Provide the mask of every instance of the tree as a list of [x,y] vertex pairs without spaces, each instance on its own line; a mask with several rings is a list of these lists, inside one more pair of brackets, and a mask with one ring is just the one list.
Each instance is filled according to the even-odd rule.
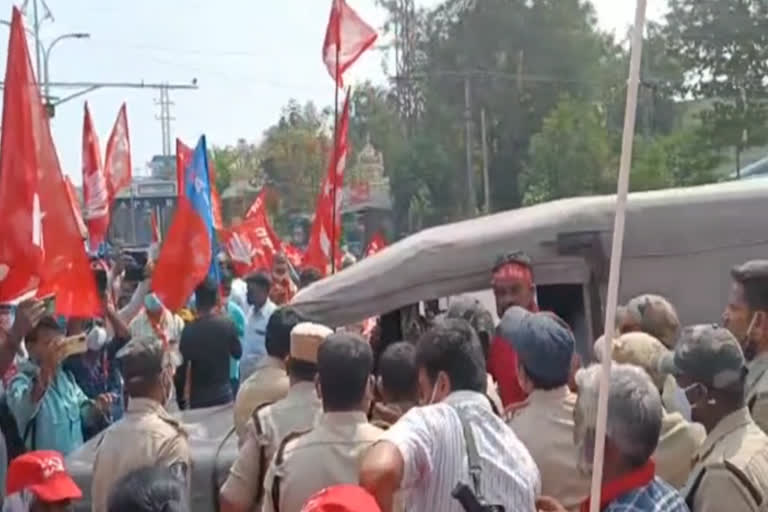
[[321,111],[311,102],[301,105],[292,99],[283,110],[279,122],[265,131],[264,138],[258,150],[263,164],[265,179],[278,193],[281,201],[282,211],[301,212],[314,211],[315,200],[326,172],[332,143],[328,130],[327,114]]
[[615,181],[611,174],[615,174],[617,159],[604,124],[603,117],[595,105],[564,96],[553,111],[544,119],[542,131],[531,138],[530,160],[525,173],[525,189],[524,204],[531,204],[565,197],[596,194],[608,192]]
[[765,143],[768,139],[766,131],[768,112],[765,78],[768,74],[768,3],[762,0],[670,0],[665,33],[669,51],[679,56],[688,80],[680,87],[680,93],[709,102],[707,107],[700,116],[704,131],[717,147],[733,149],[736,156],[737,173],[740,166],[740,155],[745,148]]

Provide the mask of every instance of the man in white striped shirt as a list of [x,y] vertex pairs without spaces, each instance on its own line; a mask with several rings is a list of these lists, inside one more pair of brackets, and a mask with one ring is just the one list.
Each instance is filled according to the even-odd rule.
[[413,408],[385,433],[381,441],[372,447],[363,459],[360,475],[360,484],[375,496],[383,512],[392,512],[396,494],[404,499],[405,511],[463,512],[463,507],[450,493],[459,482],[473,487],[469,472],[466,441],[463,433],[460,415],[470,426],[478,454],[481,471],[479,488],[486,504],[503,506],[507,512],[533,512],[541,486],[540,474],[530,454],[513,432],[493,411],[484,393],[487,384],[485,361],[479,339],[465,320],[447,319],[441,321],[421,338],[417,346],[420,398],[425,406]]

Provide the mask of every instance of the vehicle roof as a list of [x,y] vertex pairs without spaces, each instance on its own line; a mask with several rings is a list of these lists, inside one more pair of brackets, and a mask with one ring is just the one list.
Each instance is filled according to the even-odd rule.
[[[401,240],[375,255],[364,260],[299,292],[292,303],[302,313],[333,326],[346,325],[420,301],[488,288],[491,268],[498,255],[513,249],[522,249],[532,257],[537,284],[553,284],[559,282],[582,282],[587,277],[575,275],[585,271],[583,258],[564,256],[558,253],[556,242],[559,235],[569,233],[600,232],[605,254],[609,254],[615,211],[615,195],[568,198],[427,229]],[[624,259],[688,254],[724,247],[758,245],[766,242],[765,219],[768,178],[630,194],[628,201],[624,255]]]

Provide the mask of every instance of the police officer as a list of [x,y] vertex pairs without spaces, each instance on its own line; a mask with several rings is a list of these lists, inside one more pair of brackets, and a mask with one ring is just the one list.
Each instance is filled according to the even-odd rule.
[[119,479],[137,468],[156,465],[174,466],[186,474],[190,463],[190,453],[186,433],[180,423],[166,412],[165,405],[173,394],[173,375],[176,367],[172,351],[166,349],[162,341],[155,337],[145,337],[132,340],[118,353],[128,399],[127,409],[123,418],[108,429],[98,443],[95,459],[91,492],[94,512],[106,512],[109,493]]
[[370,346],[358,335],[341,332],[330,335],[320,347],[318,353],[318,386],[324,410],[315,428],[306,434],[293,434],[286,437],[280,444],[267,473],[264,486],[265,496],[263,512],[300,512],[304,503],[316,492],[332,485],[358,482],[360,459],[366,449],[380,437],[384,431],[368,423],[366,415],[372,396],[372,382],[370,377],[373,365],[373,356]]
[[764,431],[768,433],[768,260],[752,260],[731,270],[732,284],[727,305],[723,315],[724,324],[741,343],[749,370],[746,383],[746,400],[751,413],[756,422]]
[[271,315],[267,323],[265,339],[265,345],[267,356],[260,365],[241,385],[235,400],[234,415],[234,421],[240,445],[245,443],[248,422],[257,408],[273,403],[285,397],[288,392],[290,385],[284,362],[289,357],[291,331],[297,324],[301,322],[301,318],[296,311],[290,308],[280,308]]
[[[286,397],[272,404],[265,404],[255,410],[247,426],[244,443],[221,491],[221,503],[223,512],[246,512],[261,504],[263,496],[263,484],[268,465],[282,439],[292,432],[310,430],[323,409],[316,392],[315,379],[317,372],[317,357],[319,347],[333,331],[325,326],[311,323],[299,323],[290,332],[290,356],[287,365],[291,386]],[[269,322],[279,314],[275,313]]]
[[682,492],[692,512],[726,511],[731,512],[751,512],[761,510],[768,498],[768,438],[753,420],[745,404],[744,393],[746,371],[745,360],[738,342],[728,330],[717,326],[698,325],[685,328],[673,354],[666,355],[661,362],[662,368],[675,374],[692,406],[693,419],[705,426],[708,436],[694,458],[694,465],[687,484]]
[[542,313],[526,314],[511,337],[518,355],[518,380],[521,388],[528,396],[524,406],[518,408],[509,424],[521,441],[525,444],[539,468],[542,480],[541,494],[556,498],[568,510],[577,510],[589,491],[589,480],[577,468],[577,450],[574,444],[574,421],[573,417],[576,397],[567,387],[575,341],[573,335],[549,315]]

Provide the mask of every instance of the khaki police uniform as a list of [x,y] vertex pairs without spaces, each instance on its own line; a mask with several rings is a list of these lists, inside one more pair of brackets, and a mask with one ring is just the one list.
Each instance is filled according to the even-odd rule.
[[524,406],[517,410],[508,424],[527,448],[539,468],[542,483],[541,494],[557,499],[568,511],[577,511],[584,500],[589,494],[590,480],[581,473],[577,467],[578,453],[574,441],[574,424],[573,413],[577,396],[565,386],[552,390],[533,390]]
[[183,464],[188,469],[190,465],[190,452],[186,433],[181,424],[167,413],[161,404],[153,400],[144,398],[131,398],[123,418],[107,430],[99,441],[92,474],[91,496],[93,512],[106,512],[108,497],[115,483],[122,477],[136,469],[147,466]]
[[756,424],[745,407],[721,420],[708,436],[694,460],[695,464],[688,483],[683,492],[692,512],[754,512],[768,510],[768,438]]
[[364,412],[333,412],[323,413],[314,429],[304,434],[292,434],[285,438],[279,447],[267,473],[264,489],[265,498],[263,512],[300,512],[303,506],[312,495],[323,488],[339,484],[357,484],[359,480],[359,469],[361,458],[367,449],[383,435],[383,430],[369,424]]
[[764,352],[748,363],[748,374],[747,374],[745,395],[749,409],[754,420],[757,424],[764,432],[768,433],[768,352]]
[[314,382],[299,382],[290,388],[285,398],[273,404],[265,404],[255,410],[252,418],[247,425],[244,444],[240,448],[238,456],[230,470],[230,474],[221,490],[222,495],[230,502],[258,510],[262,500],[264,479],[269,463],[272,459],[281,441],[292,432],[310,430],[322,412],[322,405],[316,393]]
[[234,425],[241,446],[245,441],[246,425],[251,418],[254,411],[263,405],[273,403],[285,397],[288,392],[290,383],[282,361],[269,355],[264,364],[260,367],[242,383],[236,397],[234,409]]
[[686,421],[680,413],[672,413],[665,411],[662,418],[662,426],[658,446],[653,456],[656,466],[656,474],[668,483],[677,489],[684,487],[688,480],[693,464],[692,460],[706,438],[706,431],[702,425]]

